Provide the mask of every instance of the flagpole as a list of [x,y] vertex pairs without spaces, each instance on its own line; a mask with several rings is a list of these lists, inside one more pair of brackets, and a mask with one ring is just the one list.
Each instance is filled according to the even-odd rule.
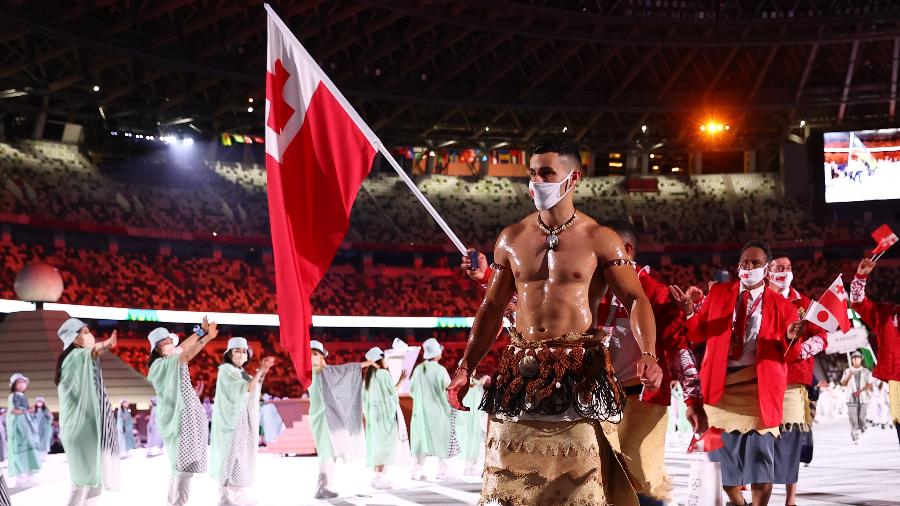
[[467,254],[467,249],[446,222],[434,208],[396,161],[377,136],[365,122],[328,76],[318,65],[292,32],[269,4],[264,2],[264,8],[279,27],[283,34],[296,44],[300,58],[308,65],[312,66],[317,70],[322,83],[326,86],[363,134],[369,141],[388,161],[401,178],[463,256]]
[[427,199],[398,163],[392,155],[382,143],[378,140],[378,151],[382,154],[419,201],[426,209],[462,255],[467,255],[467,249],[449,226]]

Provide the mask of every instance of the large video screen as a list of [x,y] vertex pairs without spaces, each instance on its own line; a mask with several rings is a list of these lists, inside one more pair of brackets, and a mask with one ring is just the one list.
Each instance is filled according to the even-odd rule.
[[824,164],[825,202],[830,203],[896,199],[900,199],[900,129],[881,129],[845,132],[824,132]]

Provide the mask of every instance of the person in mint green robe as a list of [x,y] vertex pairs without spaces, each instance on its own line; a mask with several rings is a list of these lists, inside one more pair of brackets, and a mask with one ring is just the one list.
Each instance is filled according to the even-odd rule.
[[122,400],[117,413],[117,431],[119,439],[120,451],[121,458],[128,458],[130,450],[136,449],[136,444],[134,434],[134,421],[131,413],[130,404],[127,400]]
[[361,368],[369,366],[371,362],[330,365],[326,363],[327,351],[322,343],[316,340],[310,340],[313,376],[309,391],[310,410],[309,414],[310,428],[314,438],[319,462],[319,473],[315,495],[316,499],[328,499],[337,497],[337,493],[328,488],[337,458],[342,458],[345,462],[360,456],[361,450],[365,448],[362,417],[362,381]]
[[273,401],[276,400],[270,394],[262,394],[262,404],[260,408],[260,415],[261,431],[266,445],[274,443],[279,436],[285,431],[285,425]]
[[433,337],[423,342],[423,357],[425,361],[419,364],[413,371],[410,383],[410,394],[413,399],[413,406],[410,430],[411,442],[411,452],[415,461],[412,472],[412,478],[416,480],[424,479],[424,462],[427,455],[439,458],[438,480],[446,478],[448,471],[445,459],[452,456],[451,445],[451,427],[452,409],[448,401],[445,389],[450,383],[449,373],[439,362],[443,348]]
[[151,458],[157,456],[161,453],[163,446],[162,436],[159,431],[156,416],[156,409],[157,401],[155,397],[151,397],[149,401],[150,408],[147,414],[146,430],[147,448],[147,458]]
[[207,322],[205,317],[202,326],[196,327],[194,333],[179,345],[178,336],[161,327],[155,329],[147,336],[151,346],[148,377],[156,392],[157,401],[156,414],[158,427],[162,436],[170,462],[171,477],[168,494],[168,505],[173,506],[182,506],[188,502],[190,494],[190,481],[193,475],[207,472],[207,456],[209,432],[208,418],[191,380],[188,364],[209,342],[218,336],[216,322]]
[[219,366],[216,385],[216,395],[213,411],[211,441],[210,474],[219,483],[221,495],[220,506],[241,506],[254,504],[245,494],[243,489],[253,485],[255,474],[255,464],[258,447],[259,403],[262,384],[266,375],[274,362],[274,358],[268,357],[262,360],[260,366],[252,377],[242,369],[252,356],[252,349],[243,337],[234,337],[229,340],[224,356],[224,363]]
[[46,405],[44,397],[37,397],[35,400],[33,417],[36,430],[36,439],[42,462],[46,459],[46,455],[49,453],[50,449],[53,431],[53,414]]
[[80,320],[71,317],[59,328],[58,335],[64,346],[58,361],[55,380],[58,389],[59,403],[59,435],[65,451],[72,485],[68,506],[81,506],[93,502],[103,489],[116,490],[119,486],[118,440],[115,429],[115,421],[103,380],[99,357],[118,344],[115,330],[108,340],[98,343],[88,327]]
[[481,475],[479,465],[484,455],[484,438],[486,430],[487,414],[478,409],[484,392],[483,381],[490,378],[486,377],[481,381],[471,381],[469,390],[463,400],[463,404],[470,411],[457,411],[455,427],[460,449],[460,455],[466,463],[464,475]]
[[10,388],[11,392],[8,398],[8,411],[6,417],[6,427],[9,447],[8,464],[8,473],[10,477],[16,479],[16,484],[20,487],[27,487],[33,485],[32,476],[41,469],[41,460],[37,438],[37,433],[30,407],[25,393],[29,383],[29,379],[20,373],[16,373],[10,377]]
[[405,465],[409,456],[408,438],[396,388],[406,377],[405,370],[401,375],[399,381],[395,383],[384,361],[384,353],[379,347],[373,347],[366,353],[365,358],[374,364],[366,368],[363,393],[363,409],[365,420],[365,432],[367,465],[374,468],[375,473],[371,485],[377,489],[386,489],[392,487],[383,474],[386,465]]

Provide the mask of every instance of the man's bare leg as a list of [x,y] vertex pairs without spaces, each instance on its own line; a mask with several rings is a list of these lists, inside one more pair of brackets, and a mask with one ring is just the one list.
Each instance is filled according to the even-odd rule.
[[769,483],[765,483],[759,484],[755,483],[751,485],[752,495],[752,502],[753,506],[767,506],[773,490],[773,484]]
[[741,506],[746,504],[743,496],[741,492],[742,486],[725,486],[723,488],[730,502],[736,505]]
[[787,506],[791,506],[796,505],[797,483],[785,484],[786,492],[786,498],[785,503]]

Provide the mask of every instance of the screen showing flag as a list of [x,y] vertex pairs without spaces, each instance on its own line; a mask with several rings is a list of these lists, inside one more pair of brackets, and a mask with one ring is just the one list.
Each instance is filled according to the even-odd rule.
[[829,203],[900,199],[900,129],[881,129],[845,132],[825,132],[824,137],[824,164],[825,202]]

